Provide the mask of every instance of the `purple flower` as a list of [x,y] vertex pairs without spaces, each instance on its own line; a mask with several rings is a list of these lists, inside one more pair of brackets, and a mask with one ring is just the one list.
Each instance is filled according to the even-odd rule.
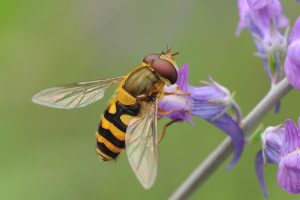
[[[280,186],[284,190],[289,193],[300,193],[300,128],[296,126],[292,120],[287,120],[285,124],[285,133],[282,146],[281,147],[281,158],[279,163],[279,167],[277,177],[277,181]],[[300,124],[300,117],[299,119],[299,126]]]
[[272,0],[247,0],[248,6],[252,9],[256,10],[257,9],[261,9],[266,6],[272,2]]
[[[232,168],[236,163],[240,157],[243,149],[244,143],[243,135],[239,125],[241,114],[238,106],[233,99],[229,91],[224,87],[212,80],[202,87],[196,87],[188,85],[188,65],[186,64],[178,70],[178,79],[175,85],[169,86],[165,86],[165,91],[169,94],[174,94],[172,95],[165,95],[160,101],[158,107],[158,113],[159,117],[167,117],[174,121],[186,121],[192,124],[191,115],[196,116],[204,119],[208,121],[225,132],[225,133],[231,137],[235,151],[234,156],[227,168]],[[235,114],[234,120],[227,112],[230,107]]]
[[[224,131],[227,135],[231,137],[235,151],[232,161],[229,164],[227,168],[229,169],[233,167],[237,162],[243,150],[244,140],[242,132],[239,126],[239,124],[241,117],[241,113],[239,108],[228,89],[222,86],[216,82],[211,79],[206,86],[196,87],[190,86],[189,89],[192,95],[193,104],[192,109],[192,115],[202,118],[213,124],[215,126]],[[227,112],[231,108],[233,111],[234,115],[232,118]]]
[[238,25],[236,34],[239,35],[243,28],[247,28],[251,34],[254,34],[263,39],[269,36],[272,30],[270,26],[274,26],[275,29],[288,28],[289,21],[283,13],[281,5],[279,0],[238,0],[238,7],[240,18]]
[[[261,151],[258,152],[256,156],[256,172],[260,186],[263,192],[266,198],[268,194],[265,184],[263,174],[263,164],[278,164],[277,181],[281,188],[290,193],[300,193],[300,128],[297,127],[292,120],[287,120],[284,128],[280,126],[267,128],[261,137],[263,146]],[[300,117],[299,119],[299,126],[300,124]]]
[[261,136],[262,142],[262,150],[257,153],[255,165],[256,165],[256,173],[259,183],[260,186],[263,192],[265,197],[268,197],[268,193],[265,184],[263,174],[263,166],[264,164],[273,163],[278,164],[280,160],[280,151],[282,144],[284,134],[284,130],[285,129],[280,126],[276,126],[278,127],[268,127]]
[[[238,6],[240,18],[235,35],[239,35],[241,31],[245,28],[247,28],[251,34],[258,52],[255,54],[262,58],[265,70],[267,74],[270,79],[272,84],[276,84],[278,82],[284,77],[282,63],[282,59],[286,53],[287,45],[287,37],[289,21],[287,17],[283,13],[283,11],[279,0],[238,0]],[[281,34],[280,29],[286,29],[285,34]]]
[[297,89],[300,90],[300,17],[298,17],[293,28],[289,37],[289,44],[287,56],[285,62],[285,73],[291,85]]

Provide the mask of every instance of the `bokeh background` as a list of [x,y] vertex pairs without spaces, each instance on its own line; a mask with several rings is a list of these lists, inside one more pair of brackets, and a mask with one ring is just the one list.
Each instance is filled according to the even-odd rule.
[[[145,1],[133,0],[46,0],[0,1],[0,159],[0,199],[7,200],[90,199],[167,199],[183,181],[225,137],[223,133],[201,119],[194,118],[195,126],[184,123],[171,126],[159,150],[160,165],[158,178],[153,188],[147,191],[143,189],[130,169],[124,153],[117,162],[103,163],[95,154],[95,132],[98,126],[99,118],[112,91],[108,92],[104,100],[84,108],[72,110],[59,110],[38,106],[31,102],[32,95],[42,89],[64,83],[109,78],[125,74],[133,67],[139,64],[146,54],[165,50],[168,45],[179,51],[180,55],[176,57],[179,64],[188,63],[190,67],[190,83],[194,85],[211,75],[218,81],[237,93],[236,98],[246,115],[270,88],[260,60],[253,56],[255,48],[248,33],[244,31],[239,39],[234,34],[238,18],[236,1],[158,0]],[[220,167],[190,199],[263,199],[254,171],[254,157],[261,145],[257,143],[247,147],[237,166],[230,171],[225,171],[226,163]],[[265,125],[275,125],[281,123],[287,118],[296,120],[300,114],[300,92],[292,91],[282,102],[280,114],[269,113],[263,121]],[[284,200],[300,199],[298,195],[289,195],[279,188],[276,182],[276,166],[269,165],[265,171],[266,183],[270,193],[270,200]],[[293,0],[283,2],[285,13],[290,17],[292,25],[300,11],[300,5]],[[160,127],[167,121],[160,121]]]

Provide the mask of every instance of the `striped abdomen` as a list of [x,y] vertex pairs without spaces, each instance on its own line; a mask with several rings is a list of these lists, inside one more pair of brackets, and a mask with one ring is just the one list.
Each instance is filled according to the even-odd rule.
[[128,124],[131,119],[138,115],[140,108],[138,104],[134,105],[124,105],[117,101],[113,101],[107,109],[101,119],[97,135],[97,145],[96,149],[98,153],[102,158],[105,161],[113,160],[117,158],[120,153],[125,147],[125,136]]

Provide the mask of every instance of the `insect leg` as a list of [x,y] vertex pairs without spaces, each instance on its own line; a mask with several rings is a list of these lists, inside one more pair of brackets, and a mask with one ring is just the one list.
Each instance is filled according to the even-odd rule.
[[179,119],[175,120],[173,120],[164,125],[164,127],[159,139],[158,142],[160,144],[164,136],[165,136],[167,127],[174,123],[179,121]]
[[162,94],[166,96],[170,95],[183,96],[191,96],[191,93],[184,93],[170,92],[165,92]]
[[172,110],[168,111],[160,109],[158,109],[158,112],[164,115],[166,115],[176,112],[184,112],[189,113],[192,111],[188,110]]

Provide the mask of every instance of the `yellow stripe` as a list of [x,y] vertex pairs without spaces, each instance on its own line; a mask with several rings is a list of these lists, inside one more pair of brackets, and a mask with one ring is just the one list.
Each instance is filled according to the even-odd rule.
[[103,137],[99,134],[98,135],[97,140],[99,141],[97,142],[104,143],[105,146],[110,150],[115,153],[119,153],[124,149],[119,148],[114,145],[109,141]]
[[122,88],[122,87],[121,85],[118,89],[118,91],[117,98],[120,103],[124,105],[132,105],[136,103],[136,98],[135,98],[130,94]]
[[125,139],[125,133],[120,130],[110,122],[104,117],[103,117],[101,121],[101,126],[105,129],[109,129],[114,136],[118,139],[122,141],[126,140]]
[[109,110],[107,111],[111,114],[115,114],[116,112],[116,106],[114,101],[110,106]]
[[108,160],[113,160],[113,158],[112,158],[101,151],[97,148],[96,149],[97,153],[101,156]]
[[120,116],[121,121],[122,121],[127,127],[129,123],[134,117],[131,116],[126,114],[124,114]]

